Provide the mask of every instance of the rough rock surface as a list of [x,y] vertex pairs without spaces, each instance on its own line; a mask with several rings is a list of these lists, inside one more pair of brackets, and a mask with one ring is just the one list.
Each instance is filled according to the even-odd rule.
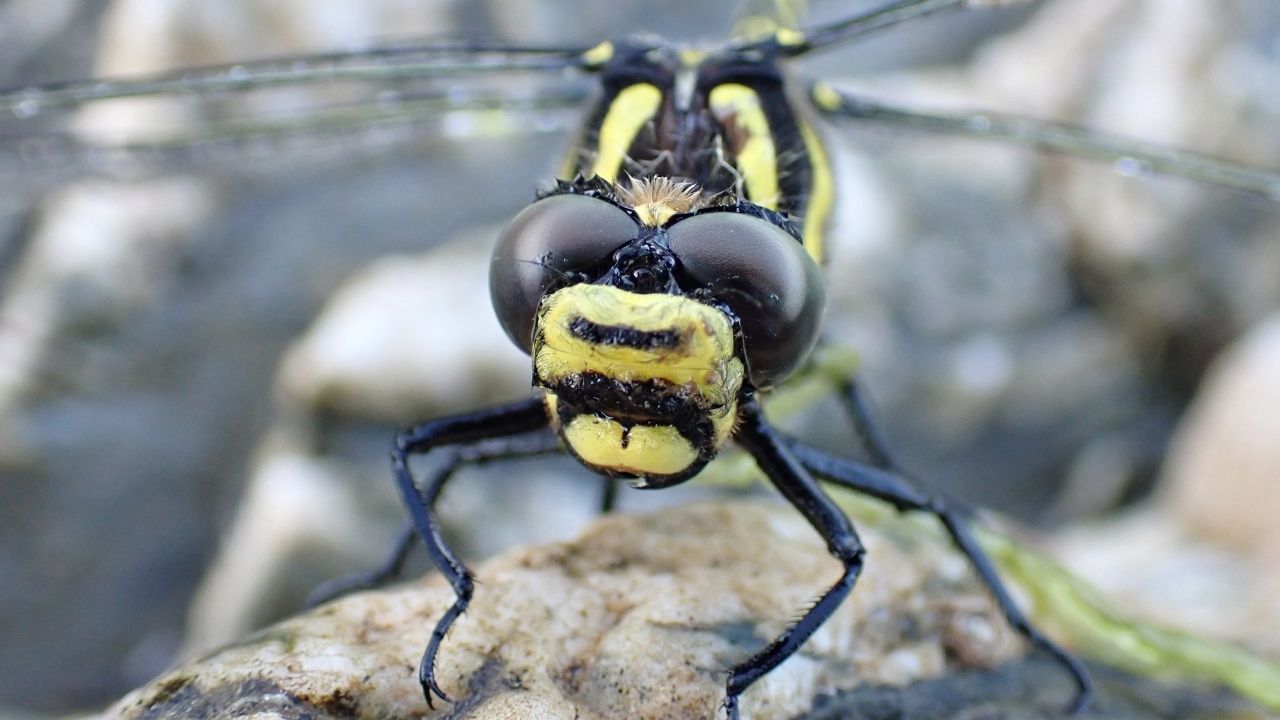
[[[255,717],[296,718],[705,718],[718,716],[726,668],[764,645],[836,574],[837,567],[799,515],[779,504],[694,505],[650,515],[617,515],[601,520],[575,541],[512,551],[479,567],[476,599],[444,643],[438,666],[441,685],[458,703],[427,711],[415,678],[415,667],[433,624],[453,598],[440,577],[342,599],[244,639],[169,673],[118,702],[102,718]],[[802,717],[970,717],[977,707],[989,718],[1055,716],[1070,690],[1060,668],[1047,661],[1016,661],[1023,649],[956,555],[929,534],[909,534],[910,523],[891,523],[864,531],[869,563],[855,593],[792,659],[752,687],[744,696],[744,714],[753,720]],[[1102,686],[1128,688],[1107,701],[1096,717],[1201,717],[1230,708],[1240,718],[1263,717],[1222,693],[1167,688],[1102,671]]]
[[[697,505],[652,515],[607,517],[573,542],[513,551],[479,567],[476,600],[445,641],[439,659],[439,676],[445,691],[462,702],[439,711],[439,717],[656,718],[713,716],[722,698],[725,669],[761,647],[838,575],[838,566],[799,515],[781,505]],[[451,593],[438,575],[426,581],[343,599],[264,631],[177,670],[123,699],[105,717],[139,718],[274,712],[290,718],[283,706],[331,717],[408,717],[428,715],[415,678],[415,667],[434,623],[451,601]],[[815,696],[864,682],[899,685],[945,673],[951,665],[986,666],[1015,658],[1022,649],[956,557],[933,543],[868,531],[869,562],[855,593],[792,660],[757,684],[744,697],[744,710],[753,719],[793,717],[809,709]],[[1065,698],[1069,683],[1059,678],[1060,695]]]

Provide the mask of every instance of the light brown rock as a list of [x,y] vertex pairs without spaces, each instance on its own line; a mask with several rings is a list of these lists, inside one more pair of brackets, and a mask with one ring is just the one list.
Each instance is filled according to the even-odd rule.
[[1197,534],[1245,552],[1266,556],[1280,569],[1280,526],[1276,516],[1280,508],[1280,313],[1253,329],[1216,361],[1173,441],[1165,473],[1168,487],[1165,497],[1173,512]]
[[[838,575],[839,568],[802,517],[785,505],[737,503],[686,507],[651,515],[606,517],[572,542],[512,551],[478,567],[475,601],[444,643],[439,659],[440,684],[460,703],[428,712],[415,678],[417,662],[434,623],[453,597],[439,576],[393,589],[348,597],[275,626],[178,669],[127,696],[102,716],[108,718],[219,717],[310,717],[623,718],[716,717],[727,669],[761,647]],[[743,714],[753,720],[793,717],[809,709],[816,696],[863,683],[904,684],[963,666],[992,665],[1021,655],[1021,644],[1003,622],[960,558],[931,534],[913,533],[911,523],[862,530],[870,554],[866,570],[852,596],[794,657],[745,693]]]

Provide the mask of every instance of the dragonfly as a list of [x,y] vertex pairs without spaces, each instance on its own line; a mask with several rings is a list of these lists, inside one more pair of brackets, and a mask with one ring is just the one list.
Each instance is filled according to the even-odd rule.
[[[576,112],[565,113],[566,120],[557,119],[556,112],[577,110],[588,99],[580,87],[562,87],[561,72],[571,69],[594,70],[582,60],[596,45],[550,48],[447,43],[424,46],[385,46],[375,51],[291,59],[283,63],[243,63],[211,70],[207,75],[185,73],[167,78],[23,88],[6,96],[13,116],[26,126],[16,131],[16,165],[38,164],[55,176],[61,171],[78,175],[87,169],[110,178],[146,174],[148,165],[214,164],[259,153],[257,162],[264,163],[294,137],[313,144],[302,152],[323,155],[325,141],[337,140],[333,151],[345,153],[356,133],[360,142],[377,143],[407,127],[447,133],[451,113],[492,109],[539,118],[548,132],[573,127]],[[382,99],[372,107],[353,103],[307,119],[305,124],[221,122],[204,138],[121,148],[90,148],[69,137],[29,133],[30,122],[44,122],[57,114],[59,107],[104,102],[114,95],[224,94],[271,84],[308,84],[316,80],[394,80],[398,77],[426,78],[426,89]],[[1226,185],[1261,195],[1275,194],[1272,174],[1184,153],[1114,140],[1060,126],[1030,123],[988,114],[923,113],[842,92],[830,84],[801,85],[815,109],[836,119],[919,128],[944,133],[994,136],[1107,159],[1133,175],[1178,171],[1202,182]],[[909,16],[942,11],[956,3],[900,3],[901,8],[880,16],[886,26],[898,21],[897,11]],[[487,76],[506,78],[521,72],[520,91],[485,85]],[[466,92],[456,89],[460,78],[466,81]],[[879,29],[873,21],[866,32]],[[523,173],[518,180],[529,185]]]

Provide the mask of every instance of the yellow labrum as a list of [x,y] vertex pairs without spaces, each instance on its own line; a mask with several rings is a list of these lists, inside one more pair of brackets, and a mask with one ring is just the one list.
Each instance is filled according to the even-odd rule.
[[712,112],[721,123],[731,129],[729,135],[736,158],[736,166],[743,175],[747,199],[756,204],[776,211],[780,197],[776,147],[759,96],[754,90],[742,84],[728,83],[714,87],[708,96]]
[[636,83],[621,90],[610,105],[608,111],[600,125],[596,158],[592,171],[597,176],[609,182],[616,182],[624,160],[628,151],[642,127],[654,118],[662,101],[662,93],[656,86],[646,83]]
[[591,372],[623,382],[659,380],[687,389],[707,407],[726,412],[740,389],[743,378],[743,363],[733,356],[733,333],[728,317],[717,309],[684,297],[661,294],[636,294],[608,286],[580,284],[560,289],[542,301],[533,347],[535,372],[542,383],[551,387],[573,376]]
[[574,417],[562,431],[564,439],[580,459],[590,465],[636,476],[666,476],[679,474],[698,460],[698,452],[689,441],[672,426],[635,426],[627,428],[614,420],[585,414]]

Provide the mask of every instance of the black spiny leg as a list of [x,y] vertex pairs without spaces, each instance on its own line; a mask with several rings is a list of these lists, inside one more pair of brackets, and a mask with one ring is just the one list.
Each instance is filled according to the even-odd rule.
[[[537,432],[533,434],[499,438],[458,448],[451,453],[434,472],[426,485],[443,485],[459,469],[465,465],[483,465],[489,462],[548,454],[559,450],[558,440],[551,432]],[[375,570],[347,575],[324,582],[313,590],[307,600],[307,607],[311,608],[350,593],[380,587],[399,578],[417,537],[413,521],[406,521],[385,560]]]
[[419,491],[408,465],[408,456],[423,453],[437,447],[518,435],[546,428],[549,422],[541,399],[532,399],[520,403],[427,422],[400,432],[396,437],[392,452],[392,464],[397,488],[415,529],[433,562],[455,591],[456,600],[436,625],[419,667],[419,679],[428,706],[434,708],[432,694],[449,701],[436,682],[434,675],[434,661],[442,640],[455,620],[467,609],[474,590],[474,581],[470,572],[447,546],[440,532],[434,506],[449,475],[438,473]]
[[851,591],[863,566],[864,549],[851,523],[841,510],[825,493],[784,443],[782,438],[766,423],[754,398],[748,398],[742,405],[740,412],[741,423],[734,438],[754,457],[761,469],[779,490],[805,517],[826,541],[830,553],[843,563],[844,569],[840,578],[798,621],[760,651],[732,669],[726,687],[725,707],[730,720],[739,719],[739,696],[753,683],[796,652],[809,636],[822,625]]
[[1070,673],[1077,689],[1076,696],[1067,709],[1071,714],[1082,712],[1092,701],[1092,683],[1088,671],[1081,661],[1038,631],[1015,603],[993,565],[973,536],[968,525],[970,517],[968,511],[958,510],[940,497],[932,497],[916,488],[899,474],[827,453],[792,438],[786,438],[782,441],[795,457],[810,471],[822,479],[888,502],[900,511],[917,510],[928,512],[937,516],[953,541],[970,562],[975,571],[994,597],[1002,613],[1011,626],[1031,643],[1054,658]]

